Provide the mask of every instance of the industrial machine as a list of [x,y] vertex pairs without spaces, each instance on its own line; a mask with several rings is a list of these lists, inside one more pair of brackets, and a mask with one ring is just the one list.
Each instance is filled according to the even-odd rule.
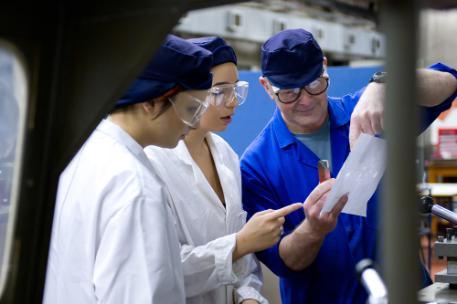
[[440,235],[435,243],[434,248],[436,256],[447,260],[447,268],[435,275],[435,283],[423,289],[419,293],[419,300],[423,303],[457,303],[457,218],[457,214],[437,204],[433,204],[433,198],[429,196],[423,196],[420,200],[421,213],[430,213],[447,221],[455,227],[446,228],[446,235]]

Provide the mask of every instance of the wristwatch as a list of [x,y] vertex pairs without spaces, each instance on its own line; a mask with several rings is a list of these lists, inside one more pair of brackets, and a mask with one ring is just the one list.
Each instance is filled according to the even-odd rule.
[[378,83],[386,83],[387,81],[387,72],[377,72],[373,74],[369,82],[369,83],[373,82]]

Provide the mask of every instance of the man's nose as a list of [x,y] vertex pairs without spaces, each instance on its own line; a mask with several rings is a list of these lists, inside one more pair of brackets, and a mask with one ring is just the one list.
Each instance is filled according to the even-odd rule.
[[309,105],[313,100],[312,95],[308,94],[305,90],[301,90],[300,95],[297,101],[297,104],[304,105]]

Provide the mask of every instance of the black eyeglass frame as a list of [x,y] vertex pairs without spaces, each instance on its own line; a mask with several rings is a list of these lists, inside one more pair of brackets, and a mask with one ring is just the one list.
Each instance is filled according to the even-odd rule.
[[273,92],[277,97],[279,102],[283,103],[284,104],[290,104],[295,102],[299,99],[302,94],[302,91],[305,90],[308,94],[312,96],[316,96],[321,94],[325,92],[328,88],[329,84],[329,78],[324,76],[320,76],[315,80],[313,82],[321,78],[325,80],[326,84],[325,86],[320,92],[316,93],[309,92],[306,88],[307,86],[301,87],[303,88],[293,88],[295,89],[299,89],[299,91],[297,94],[296,98],[290,101],[284,102],[279,96],[280,90],[273,90]]

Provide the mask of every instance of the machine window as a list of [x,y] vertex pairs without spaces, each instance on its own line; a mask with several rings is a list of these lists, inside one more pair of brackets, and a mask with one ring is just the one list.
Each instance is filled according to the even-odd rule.
[[12,233],[18,196],[19,176],[21,164],[21,158],[25,125],[25,118],[27,99],[27,88],[24,68],[14,48],[4,41],[0,40],[0,292],[2,294],[9,265],[12,241]]

